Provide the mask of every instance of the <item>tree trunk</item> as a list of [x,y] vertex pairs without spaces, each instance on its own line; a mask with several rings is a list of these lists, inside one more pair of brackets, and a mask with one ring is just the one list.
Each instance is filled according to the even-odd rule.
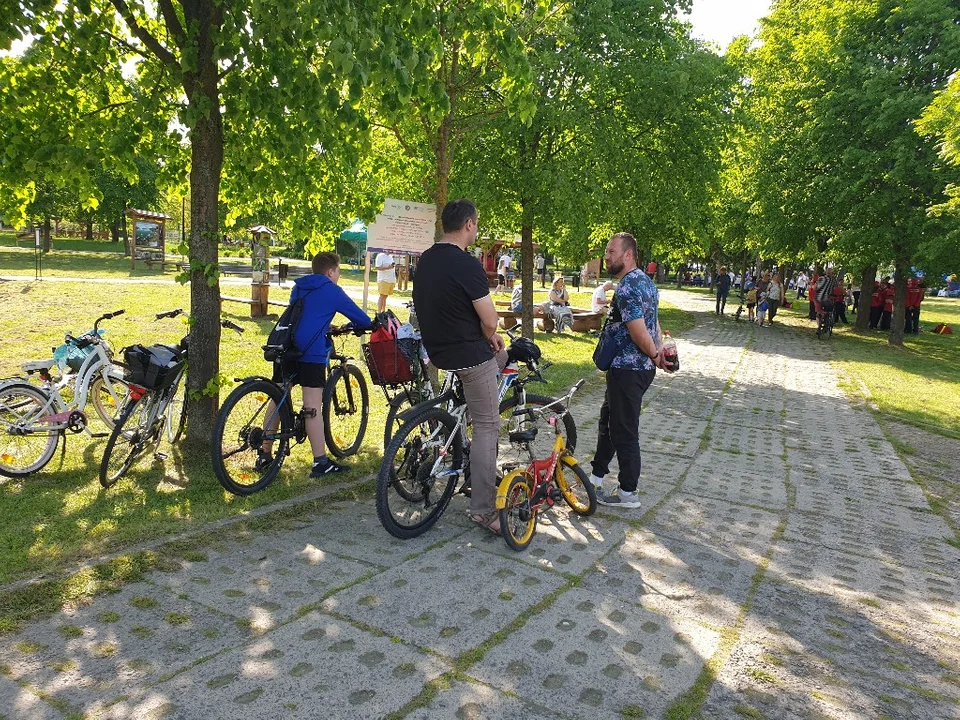
[[856,329],[859,331],[867,331],[869,326],[869,318],[872,302],[872,294],[877,270],[876,266],[868,266],[862,270],[859,284],[861,289],[857,312]]
[[93,220],[88,218],[85,222],[85,238],[88,242],[93,240]]
[[528,206],[524,206],[521,233],[521,267],[522,297],[521,301],[522,307],[522,337],[532,339],[534,334],[533,305],[534,275],[533,236],[533,222],[534,218],[533,211]]
[[190,132],[191,144],[190,190],[191,194],[191,232],[190,241],[191,321],[189,341],[190,355],[187,383],[190,399],[186,442],[199,451],[208,448],[217,411],[219,398],[215,382],[219,374],[220,314],[221,307],[219,281],[215,278],[208,279],[205,269],[218,262],[218,201],[224,153],[224,139],[218,87],[218,66],[214,39],[223,21],[213,3],[203,2],[197,7],[199,24],[196,39],[196,74],[185,75],[184,84],[190,106],[202,111]]
[[110,225],[111,242],[115,243],[119,242],[120,238],[120,228],[118,223],[115,222]]
[[52,248],[51,225],[51,220],[49,217],[45,217],[42,227],[42,231],[41,248],[42,252],[49,252]]

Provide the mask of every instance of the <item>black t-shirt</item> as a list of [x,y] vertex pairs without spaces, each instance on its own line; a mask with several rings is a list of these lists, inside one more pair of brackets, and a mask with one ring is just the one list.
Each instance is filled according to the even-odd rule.
[[423,342],[432,362],[440,369],[457,370],[476,366],[492,358],[494,353],[483,333],[473,302],[490,294],[487,277],[479,261],[453,244],[440,242],[426,250],[419,259],[413,297]]

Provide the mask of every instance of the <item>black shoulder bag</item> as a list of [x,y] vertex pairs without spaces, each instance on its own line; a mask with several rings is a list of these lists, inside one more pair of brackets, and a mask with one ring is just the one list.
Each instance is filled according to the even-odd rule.
[[598,369],[605,372],[611,367],[612,363],[625,344],[622,340],[618,340],[616,331],[618,326],[622,321],[622,317],[618,303],[616,293],[610,305],[610,311],[601,330],[598,342],[593,354],[593,360]]

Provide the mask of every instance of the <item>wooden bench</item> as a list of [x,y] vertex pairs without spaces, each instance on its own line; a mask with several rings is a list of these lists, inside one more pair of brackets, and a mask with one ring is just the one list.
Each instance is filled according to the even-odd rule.
[[575,308],[571,308],[573,312],[573,317],[572,330],[576,332],[588,332],[594,330],[599,330],[602,326],[605,315],[602,313],[598,313],[587,310],[583,310]]
[[[522,322],[522,314],[509,309],[509,303],[506,303],[508,308],[497,310],[501,328],[505,329],[510,329]],[[552,319],[544,316],[542,306],[538,305],[534,307],[534,318],[539,319],[538,328],[547,332],[553,332],[555,325]],[[504,304],[499,302],[498,305]]]

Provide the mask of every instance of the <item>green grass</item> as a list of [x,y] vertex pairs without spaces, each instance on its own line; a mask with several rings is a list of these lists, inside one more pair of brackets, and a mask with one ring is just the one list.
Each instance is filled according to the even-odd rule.
[[[305,448],[296,448],[275,482],[266,491],[243,499],[223,491],[204,456],[192,457],[164,444],[169,456],[163,463],[144,458],[111,490],[102,490],[96,477],[106,440],[71,434],[66,437],[66,453],[58,452],[45,469],[25,479],[0,479],[0,584],[66,569],[78,562],[150,540],[158,540],[320,488],[325,482],[309,479],[310,452]],[[154,321],[154,313],[177,307],[189,308],[189,287],[172,284],[97,284],[90,282],[38,282],[12,281],[4,284],[0,299],[0,336],[13,340],[0,346],[0,377],[19,375],[22,361],[46,358],[68,330],[78,334],[89,329],[98,314],[123,308],[127,314],[102,324],[115,351],[131,343],[177,342],[187,329],[182,319]],[[221,346],[221,370],[230,378],[270,372],[260,349],[276,318],[250,319],[246,305],[224,302],[224,313],[247,330],[242,336],[224,330]],[[536,335],[544,357],[555,364],[545,372],[549,385],[532,385],[533,392],[559,394],[583,376],[599,379],[591,360],[596,337],[582,334]],[[371,412],[366,438],[360,452],[349,461],[354,467],[348,479],[372,473],[379,467],[386,406],[381,389],[370,386]],[[694,324],[689,314],[664,306],[662,313],[664,327],[685,328]],[[348,354],[360,358],[360,339],[350,336],[346,343]],[[0,247],[0,275],[12,272],[4,263],[9,257]],[[287,299],[290,289],[270,291],[273,298]],[[116,278],[124,273],[102,271]]]

